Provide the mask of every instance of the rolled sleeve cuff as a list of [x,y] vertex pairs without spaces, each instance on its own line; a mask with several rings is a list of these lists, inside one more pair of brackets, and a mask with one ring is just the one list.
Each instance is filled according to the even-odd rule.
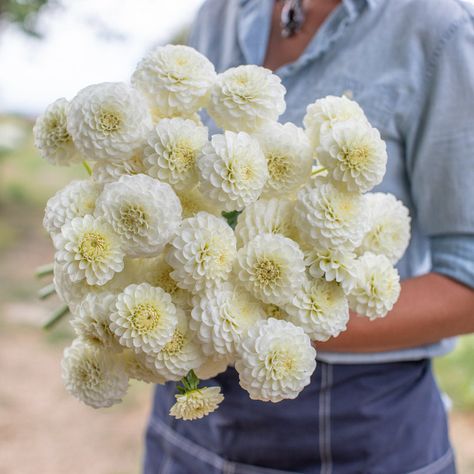
[[438,273],[442,274],[458,281],[474,289],[474,234],[463,234],[461,235],[451,235],[435,236],[430,239],[431,245],[432,271]]

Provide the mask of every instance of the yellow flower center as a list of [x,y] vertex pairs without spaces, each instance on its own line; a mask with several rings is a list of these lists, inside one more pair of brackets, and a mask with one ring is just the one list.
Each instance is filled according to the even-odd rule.
[[122,118],[118,112],[112,111],[102,110],[99,115],[98,120],[98,125],[100,130],[105,134],[109,134],[114,132],[118,130],[121,126],[122,122]]
[[284,181],[288,175],[290,170],[290,166],[286,156],[270,153],[272,154],[267,155],[267,164],[269,173],[271,180],[279,182]]
[[57,147],[64,144],[72,142],[71,137],[67,131],[66,120],[59,117],[52,117],[47,124],[47,128],[49,140],[51,141],[53,146]]
[[287,350],[276,350],[269,353],[266,358],[265,363],[267,370],[270,370],[271,374],[274,379],[280,380],[287,377],[294,369],[295,365],[295,360]]
[[150,303],[141,303],[134,307],[131,314],[131,323],[133,328],[137,330],[141,334],[147,334],[154,331],[157,327],[159,323],[161,315],[159,310],[154,304]]
[[276,262],[265,257],[261,257],[257,262],[254,268],[254,272],[256,280],[261,286],[268,286],[273,284],[277,282],[281,277],[281,268]]
[[370,152],[367,146],[363,145],[360,145],[353,148],[345,148],[343,151],[343,161],[347,168],[354,170],[359,170],[365,166],[369,160]]
[[155,286],[161,287],[164,291],[171,295],[177,292],[178,288],[176,281],[172,278],[170,274],[172,270],[171,266],[169,269],[161,271],[155,276],[154,280]]
[[148,228],[147,214],[145,212],[142,207],[135,205],[126,205],[120,209],[120,223],[123,229],[131,233],[136,234],[140,233],[141,230]]
[[185,338],[184,334],[177,329],[178,330],[175,330],[174,334],[171,340],[164,346],[162,350],[168,355],[175,355],[181,351],[183,347],[185,342]]
[[103,235],[97,232],[88,232],[83,235],[81,240],[79,244],[79,253],[83,259],[90,263],[94,262],[98,262],[102,261],[107,254],[109,249],[109,243]]
[[187,143],[183,142],[178,144],[170,150],[169,157],[171,165],[180,173],[184,173],[194,166],[195,161],[196,157],[196,153],[194,149]]

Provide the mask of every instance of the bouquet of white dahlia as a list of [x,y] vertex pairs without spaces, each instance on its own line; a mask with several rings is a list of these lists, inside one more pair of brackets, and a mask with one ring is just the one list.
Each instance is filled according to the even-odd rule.
[[[316,365],[314,344],[337,336],[346,329],[350,311],[372,319],[386,316],[401,292],[395,264],[408,246],[410,221],[406,207],[392,195],[368,192],[384,177],[387,158],[385,145],[356,102],[344,97],[327,96],[308,106],[303,127],[276,122],[285,109],[285,90],[278,77],[262,67],[245,65],[217,74],[209,60],[190,47],[169,45],[155,49],[139,63],[129,83],[100,83],[81,90],[70,102],[62,98],[50,105],[34,126],[35,142],[43,158],[59,166],[83,161],[90,177],[72,182],[48,201],[43,224],[55,244],[54,289],[71,312],[71,323],[77,337],[65,351],[62,368],[67,391],[92,407],[108,407],[124,398],[130,378],[158,384],[181,380],[171,415],[186,419],[197,419],[216,409],[223,397],[218,387],[200,387],[200,380],[210,379],[234,364],[242,387],[252,399],[276,402],[296,397],[309,382]],[[204,108],[222,132],[210,137],[198,114]]]

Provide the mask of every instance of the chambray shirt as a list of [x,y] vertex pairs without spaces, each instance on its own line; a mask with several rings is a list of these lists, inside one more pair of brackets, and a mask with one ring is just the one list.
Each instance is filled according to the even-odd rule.
[[[474,9],[472,4],[458,0],[343,0],[323,24],[298,60],[275,71],[287,90],[286,98],[287,108],[279,121],[301,125],[307,105],[324,96],[348,94],[361,105],[372,124],[379,129],[387,145],[388,156],[387,172],[383,181],[374,191],[391,192],[408,206],[412,219],[412,237],[406,253],[397,266],[403,279],[434,271],[474,288]],[[207,0],[201,8],[190,35],[189,44],[205,54],[214,64],[218,72],[243,64],[262,64],[265,56],[271,23],[271,14],[274,0]],[[368,354],[317,353],[320,360],[336,363],[361,363],[412,360],[444,354],[454,346],[451,338],[438,343],[403,350]],[[218,131],[210,121],[206,120],[212,132]]]

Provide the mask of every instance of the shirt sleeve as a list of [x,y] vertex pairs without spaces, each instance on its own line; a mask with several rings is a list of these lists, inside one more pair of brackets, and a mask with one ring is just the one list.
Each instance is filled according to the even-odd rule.
[[414,110],[407,125],[407,168],[418,222],[423,232],[431,241],[433,271],[445,274],[474,288],[474,19],[472,13],[465,9],[465,15],[460,18],[445,31],[426,66],[425,79],[422,89],[421,99],[414,104]]

